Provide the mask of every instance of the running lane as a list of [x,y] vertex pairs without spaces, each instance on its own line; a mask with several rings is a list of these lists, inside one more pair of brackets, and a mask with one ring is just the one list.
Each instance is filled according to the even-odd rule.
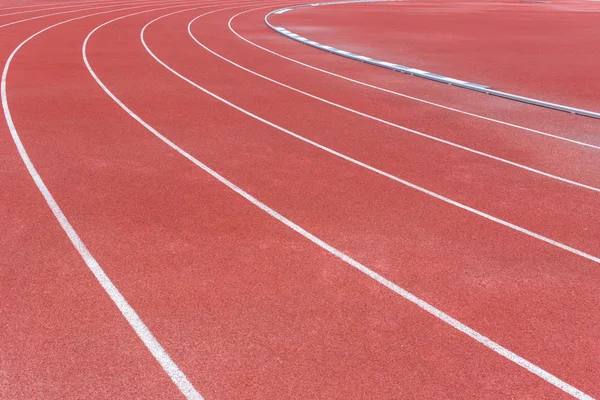
[[[325,240],[447,311],[492,336],[516,351],[526,354],[561,376],[567,376],[593,392],[597,376],[592,366],[597,352],[597,297],[590,282],[598,280],[597,265],[457,210],[317,150],[222,105],[216,109],[204,105],[202,93],[171,76],[159,66],[147,61],[134,33],[127,33],[127,27],[117,23],[115,30],[98,31],[89,46],[99,52],[115,51],[112,63],[91,57],[91,63],[110,89],[152,125],[263,201]],[[220,60],[198,50],[194,42],[185,36],[187,23],[199,12],[179,14],[159,20],[148,28],[146,41],[157,55],[202,84],[248,106],[269,108],[269,118],[284,111],[293,112],[286,104],[305,109],[304,119],[313,125],[312,130],[322,129],[321,120],[314,120],[323,109],[303,102],[289,94],[285,98],[279,97],[277,88],[268,88]],[[153,87],[159,94],[140,95],[140,90]],[[95,44],[94,40],[112,44],[110,48]],[[206,29],[211,32],[215,27],[209,24]]]
[[[176,361],[207,398],[249,398],[450,397],[457,393],[486,398],[502,396],[560,397],[562,392],[471,340],[325,253],[265,214],[165,146],[119,108],[94,82],[81,62],[81,40],[93,27],[91,19],[53,30],[31,43],[15,61],[15,72],[8,86],[13,95],[15,120],[42,175],[85,242]],[[90,40],[90,63],[115,92],[147,115],[179,122],[166,131],[173,134],[189,134],[222,169],[230,163],[254,175],[254,167],[223,154],[214,141],[216,135],[232,140],[232,151],[245,144],[244,134],[258,133],[255,124],[183,84],[155,63],[139,45],[139,30],[156,12],[118,21],[99,30]],[[26,117],[31,111],[45,114],[43,123]],[[24,93],[39,94],[35,101],[18,96]],[[61,86],[61,94],[54,96],[56,86]],[[304,178],[302,187],[311,188]],[[248,146],[260,145],[255,139]]]
[[597,21],[600,14],[600,5],[591,1],[562,2],[441,2],[405,1],[396,3],[366,4],[349,4],[302,8],[270,17],[271,22],[317,42],[355,53],[467,81],[491,86],[495,89],[537,99],[600,112],[597,93],[599,89],[598,57],[595,39],[600,33]]
[[[179,392],[130,327],[96,280],[71,244],[34,184],[18,154],[3,117],[0,127],[0,224],[2,231],[0,238],[0,391],[0,399],[61,399],[72,398],[133,399],[138,398],[159,399],[180,398]],[[41,20],[2,28],[1,63],[3,67],[9,54],[20,42],[47,25],[58,22],[61,18],[48,18],[42,24]],[[48,113],[31,110],[27,118],[43,119]],[[34,100],[35,93],[22,93],[24,99]],[[86,15],[83,11],[69,16]]]

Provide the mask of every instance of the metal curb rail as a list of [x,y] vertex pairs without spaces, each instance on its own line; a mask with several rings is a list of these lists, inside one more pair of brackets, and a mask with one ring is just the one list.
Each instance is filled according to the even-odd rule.
[[308,4],[288,7],[272,11],[265,16],[264,20],[267,26],[279,33],[293,40],[324,51],[361,62],[434,81],[483,93],[507,99],[542,107],[597,119],[600,119],[600,113],[568,106],[544,101],[492,89],[488,86],[456,79],[417,69],[356,54],[319,43],[308,39],[290,31],[283,27],[278,27],[271,24],[268,19],[273,14],[279,15],[293,10],[298,8],[315,7],[326,5],[333,5],[357,3],[388,2],[395,2],[395,0],[351,0],[349,1],[344,1],[317,3]]

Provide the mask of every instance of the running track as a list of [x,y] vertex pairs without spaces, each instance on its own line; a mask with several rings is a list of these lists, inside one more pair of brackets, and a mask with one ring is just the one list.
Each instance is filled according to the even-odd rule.
[[262,19],[267,12],[295,3],[244,1],[157,1],[56,2],[29,7],[14,4],[0,12],[2,79],[2,103],[6,123],[0,124],[0,294],[0,399],[63,398],[363,398],[592,398],[600,396],[600,174],[600,121],[500,99],[366,65],[296,43],[269,29]]

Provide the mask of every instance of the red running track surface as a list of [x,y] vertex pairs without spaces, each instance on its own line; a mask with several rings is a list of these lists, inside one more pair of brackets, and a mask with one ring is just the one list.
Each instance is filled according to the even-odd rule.
[[[53,27],[30,40],[13,56],[6,80],[6,101],[16,130],[36,170],[83,243],[190,383],[207,399],[254,398],[569,398],[566,392],[478,342],[382,285],[258,208],[160,140],[119,106],[89,73],[81,48],[88,36],[85,56],[96,76],[132,113],[188,154],[297,225],[440,310],[581,392],[579,398],[600,396],[600,339],[599,200],[600,122],[481,95],[351,61],[293,42],[267,28],[261,19],[269,11],[287,4],[216,2],[183,5],[134,3],[41,18],[2,28],[1,64],[24,39],[52,24],[93,13],[101,13]],[[0,220],[4,228],[0,241],[0,398],[179,398],[183,396],[98,283],[44,201],[16,149],[9,123],[0,125]],[[371,166],[470,208],[460,208],[366,168]],[[369,87],[295,63],[290,58],[373,86]],[[552,244],[515,228],[553,240]],[[149,51],[172,69],[162,66]]]
[[600,4],[592,1],[557,2],[524,2],[515,0],[499,2],[405,1],[370,5],[367,11],[363,5],[349,4],[302,8],[269,18],[271,22],[317,42],[358,54],[492,87],[498,90],[536,99],[594,111],[600,111],[599,91],[600,87],[600,58],[597,48],[597,39],[600,34]]

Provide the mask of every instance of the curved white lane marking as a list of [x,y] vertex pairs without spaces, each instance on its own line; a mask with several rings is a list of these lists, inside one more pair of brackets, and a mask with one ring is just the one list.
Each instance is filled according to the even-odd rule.
[[[585,184],[555,175],[512,161],[496,156],[434,136],[379,118],[336,103],[306,92],[261,74],[243,66],[219,54],[206,46],[197,39],[191,32],[188,26],[188,33],[195,42],[215,56],[247,72],[283,87],[332,106],[366,118],[404,131],[422,137],[456,148],[503,163],[568,184],[600,193],[600,188]],[[231,31],[237,35],[231,26],[232,17],[228,24]],[[195,21],[193,20],[190,25]]]
[[[366,87],[404,98],[450,111],[455,112],[491,122],[532,133],[544,136],[593,149],[600,150],[600,145],[596,145],[572,139],[531,128],[484,116],[437,103],[384,88],[358,80],[354,79],[323,69],[314,66],[286,56],[264,47],[236,33],[239,38],[252,45],[264,51],[297,64],[326,74],[344,80]],[[267,8],[266,6],[244,11],[236,15],[233,19],[242,14]]]
[[[17,52],[28,42],[37,36],[57,26],[88,17],[114,12],[144,7],[140,6],[116,9],[90,14],[69,19],[49,26],[37,32],[19,44],[10,55],[6,62],[2,75],[1,86],[1,99],[5,118],[13,140],[20,156],[28,171],[63,230],[90,270],[138,336],[164,370],[186,398],[192,400],[202,400],[202,397],[154,336],[142,320],[113,283],[88,249],[68,220],[45,184],[28,155],[13,121],[8,104],[7,93],[7,79],[10,65]],[[149,10],[145,10],[139,13],[161,10],[178,6],[171,5],[166,7]]]
[[[586,400],[593,400],[590,396],[507,349],[457,320],[418,297],[385,278],[312,234],[257,199],[185,151],[155,129],[136,114],[117,98],[104,84],[95,73],[86,60],[89,71],[102,89],[126,112],[155,136],[181,155],[260,209],[323,249],[345,262],[412,303],[475,340],[490,349],[520,366],[567,393],[579,399]],[[148,26],[161,19],[177,13],[177,12],[164,15],[153,20],[144,26],[140,34],[141,41],[146,50],[157,62],[176,75],[185,80],[190,81],[172,69],[157,57],[148,47],[144,39],[144,33]],[[201,90],[215,98],[225,101],[203,88]],[[83,56],[86,57],[84,48]]]

